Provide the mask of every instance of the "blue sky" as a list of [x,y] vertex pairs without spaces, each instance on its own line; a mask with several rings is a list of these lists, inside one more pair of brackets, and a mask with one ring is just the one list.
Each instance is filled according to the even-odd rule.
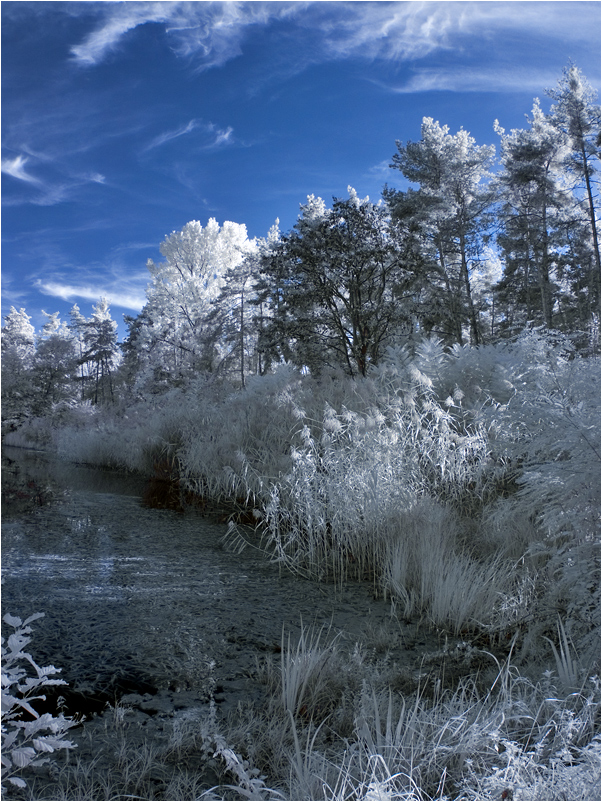
[[600,2],[497,2],[2,2],[2,316],[13,306],[24,307],[38,328],[44,321],[41,309],[66,315],[76,301],[85,315],[102,294],[109,299],[114,319],[137,312],[144,304],[148,258],[161,259],[158,248],[165,236],[191,220],[245,223],[250,237],[265,236],[277,217],[284,232],[291,228],[307,195],[345,197],[348,185],[377,202],[384,184],[402,188],[402,174],[389,168],[396,141],[419,140],[423,115],[449,125],[452,133],[464,126],[480,144],[498,144],[492,125],[497,117],[504,129],[521,128],[536,96],[549,108],[543,89],[554,86],[571,58],[595,88],[600,89]]

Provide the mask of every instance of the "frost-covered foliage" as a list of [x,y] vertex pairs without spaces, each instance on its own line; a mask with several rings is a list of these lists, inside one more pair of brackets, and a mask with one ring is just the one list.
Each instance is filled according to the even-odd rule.
[[[5,317],[6,324],[2,329],[2,418],[4,430],[13,431],[22,426],[27,428],[34,417],[53,417],[55,411],[87,400],[95,404],[112,402],[114,398],[116,370],[120,360],[117,342],[117,324],[111,317],[107,301],[103,298],[93,307],[91,319],[86,319],[80,312],[76,304],[71,311],[71,323],[61,322],[58,312],[50,314],[43,312],[47,319],[37,336],[23,308],[18,312],[11,306],[11,313]],[[51,420],[46,422],[48,428],[53,424]]]
[[505,403],[497,404],[490,414],[497,431],[497,448],[503,447],[513,462],[520,466],[521,473],[517,480],[521,490],[511,500],[526,514],[536,514],[549,537],[570,536],[578,540],[587,540],[597,532],[600,509],[600,395],[599,391],[600,359],[593,357],[586,359],[575,358],[570,342],[560,334],[531,332],[524,335],[512,350],[513,360],[507,367],[507,378],[513,389],[512,397]]
[[[18,775],[23,769],[42,765],[50,760],[48,756],[57,750],[74,748],[75,744],[65,739],[66,731],[76,723],[60,714],[56,717],[49,713],[40,715],[31,703],[37,699],[45,699],[44,695],[39,693],[40,689],[47,686],[66,685],[64,680],[52,678],[62,670],[51,666],[40,667],[24,649],[31,641],[31,623],[45,615],[39,612],[24,620],[6,613],[3,622],[14,630],[7,639],[1,638],[2,681],[2,792],[6,790],[5,781],[20,788],[26,787],[26,781]],[[21,719],[24,713],[30,716],[31,720]],[[36,672],[34,677],[30,672],[31,668]]]
[[369,198],[360,199],[353,188],[349,187],[349,199],[334,199],[332,209],[327,208],[322,199],[309,196],[292,231],[266,249],[260,262],[261,276],[261,299],[270,312],[270,317],[262,321],[262,339],[268,352],[318,373],[328,367],[338,366],[349,375],[365,375],[370,366],[378,363],[387,345],[397,340],[401,328],[409,329],[411,316],[409,302],[399,303],[399,295],[409,296],[416,282],[416,272],[410,267],[412,255],[408,251],[407,244],[392,221],[386,205],[370,203]]
[[366,378],[353,380],[339,372],[325,372],[315,379],[284,365],[271,375],[251,377],[242,391],[208,377],[128,408],[119,416],[97,411],[55,434],[57,447],[67,457],[153,473],[160,466],[196,495],[254,508],[272,556],[293,570],[315,578],[371,578],[379,590],[394,598],[405,616],[420,615],[455,634],[467,629],[510,634],[520,626],[523,658],[550,651],[543,637],[555,639],[558,615],[574,643],[584,670],[597,663],[599,603],[599,359],[576,356],[567,337],[531,331],[512,343],[447,349],[436,339],[424,340],[414,347],[392,348]]
[[215,370],[226,355],[225,344],[221,342],[221,323],[216,320],[215,313],[221,293],[232,274],[255,249],[255,242],[248,240],[245,225],[225,221],[221,227],[212,217],[204,227],[197,221],[190,221],[179,231],[172,232],[159,247],[165,261],[158,264],[149,259],[147,265],[151,279],[146,291],[147,301],[139,317],[129,319],[130,333],[125,345],[125,352],[138,390],[147,393],[190,379],[200,370]]
[[[345,653],[338,641],[322,631],[302,628],[301,639],[295,647],[284,636],[279,671],[266,666],[271,695],[268,705],[248,711],[246,726],[243,718],[220,732],[220,739],[236,757],[236,765],[227,767],[239,796],[251,799],[396,800],[443,799],[598,799],[600,788],[599,738],[595,727],[600,708],[599,682],[590,679],[579,692],[563,697],[549,671],[536,683],[521,677],[508,661],[500,666],[488,652],[480,652],[495,668],[490,686],[480,688],[472,679],[462,679],[455,689],[444,690],[439,679],[430,690],[427,681],[413,693],[401,693],[392,687],[386,666],[370,664],[357,646],[352,656]],[[232,785],[217,787],[209,798],[225,799]]]
[[[578,691],[565,695],[558,676],[548,670],[537,682],[520,675],[508,659],[500,664],[490,652],[452,641],[438,654],[424,656],[447,666],[432,676],[422,670],[413,682],[411,671],[387,660],[373,660],[365,644],[349,644],[326,628],[303,627],[296,643],[283,631],[281,655],[257,666],[265,684],[265,694],[242,704],[226,718],[219,715],[217,703],[176,711],[159,729],[163,735],[152,743],[140,743],[140,712],[124,706],[84,724],[80,746],[88,745],[88,763],[67,764],[52,774],[40,774],[31,784],[31,798],[106,799],[128,798],[151,799],[356,800],[488,799],[597,800],[600,794],[599,736],[600,690],[597,679],[588,679]],[[464,676],[451,686],[446,672],[473,659],[485,664],[487,679]]]
[[[495,430],[495,449],[506,456],[515,469],[517,492],[492,503],[484,513],[484,521],[494,542],[505,546],[508,536],[512,537],[513,522],[521,519],[534,523],[534,537],[526,546],[526,558],[537,564],[542,591],[532,609],[532,618],[547,622],[560,614],[584,659],[597,661],[599,653],[600,581],[600,362],[598,357],[576,358],[570,343],[564,336],[533,332],[522,337],[513,349],[514,360],[507,367],[507,378],[513,386],[513,396],[506,402],[487,409],[487,416]],[[539,623],[542,630],[548,624]]]

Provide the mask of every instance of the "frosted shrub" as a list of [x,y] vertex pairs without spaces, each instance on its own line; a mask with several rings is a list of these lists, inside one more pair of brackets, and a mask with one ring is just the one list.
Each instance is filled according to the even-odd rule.
[[329,677],[327,667],[328,661],[336,662],[336,638],[322,642],[324,627],[317,631],[311,628],[305,629],[301,620],[301,631],[300,638],[296,646],[291,645],[290,633],[286,641],[283,632],[281,644],[281,661],[280,670],[282,706],[294,719],[302,709],[306,716],[312,716],[320,709],[320,703],[329,702],[327,689]]
[[517,468],[516,480],[517,492],[492,504],[485,512],[483,524],[494,536],[502,540],[510,534],[515,545],[521,536],[513,531],[517,520],[525,520],[523,531],[532,530],[524,541],[526,561],[536,567],[539,589],[531,613],[533,631],[554,631],[558,613],[562,616],[566,630],[575,644],[585,668],[590,662],[592,672],[599,663],[600,573],[600,362],[598,357],[581,358],[575,356],[570,342],[561,335],[528,332],[511,347],[513,359],[506,373],[515,391],[508,402],[487,408],[486,415],[496,432],[494,446],[497,452],[504,452]]
[[[538,625],[537,636],[554,634],[558,613],[582,658],[596,653],[595,632],[599,618],[599,435],[599,358],[576,358],[569,340],[553,333],[528,332],[515,341],[486,346],[445,348],[437,339],[390,349],[366,378],[353,380],[330,370],[315,379],[283,364],[271,375],[251,377],[244,391],[206,377],[131,407],[119,415],[95,414],[95,426],[66,428],[59,436],[64,455],[150,472],[160,463],[188,490],[211,500],[253,506],[277,561],[314,578],[369,578],[401,602],[408,615],[420,612],[430,620],[455,632],[467,625]],[[413,532],[423,526],[427,549]]]
[[401,612],[408,619],[417,614],[425,615],[433,624],[457,634],[463,629],[512,623],[510,615],[503,615],[503,598],[512,593],[514,581],[511,563],[496,557],[478,561],[459,550],[456,535],[458,525],[454,515],[434,503],[424,500],[403,516],[399,536],[391,545],[381,578],[383,589],[401,603]]
[[403,480],[402,463],[406,461],[403,451],[392,448],[399,435],[386,427],[383,415],[362,415],[345,410],[339,414],[327,406],[320,430],[313,422],[313,428],[319,435],[319,439],[312,434],[309,422],[304,421],[299,436],[299,444],[292,450],[292,470],[272,487],[270,500],[264,512],[270,540],[279,559],[293,568],[314,576],[330,575],[341,581],[347,576],[364,577],[373,572],[390,531],[391,523],[397,518],[399,511],[411,505],[415,496],[410,471],[405,472],[409,479]]
[[267,486],[290,467],[291,432],[296,421],[291,398],[297,394],[300,377],[293,369],[283,368],[272,375],[250,378],[246,389],[232,392],[210,403],[199,404],[190,427],[183,435],[183,444],[178,454],[187,486],[199,494],[216,498],[241,499],[246,503],[260,503],[267,496]]
[[[64,680],[51,678],[61,670],[52,666],[40,667],[24,649],[31,640],[29,636],[32,631],[29,624],[42,617],[44,613],[36,613],[24,621],[7,613],[2,620],[15,631],[6,640],[1,638],[2,683],[2,790],[5,791],[4,781],[23,789],[26,785],[25,780],[17,774],[25,768],[39,766],[50,761],[48,755],[59,749],[74,749],[74,744],[65,739],[65,732],[76,723],[62,715],[54,716],[48,713],[39,716],[30,702],[46,697],[37,693],[41,687],[66,684]],[[33,717],[27,721],[20,719],[24,711]],[[36,676],[27,675],[30,667],[34,669]]]
[[512,369],[507,373],[515,391],[507,403],[497,407],[489,413],[497,429],[497,448],[504,447],[512,459],[521,464],[520,490],[513,500],[524,512],[536,514],[549,535],[569,534],[580,539],[597,534],[599,527],[600,495],[600,359],[593,357],[585,359],[572,356],[570,343],[531,333],[516,344]]
[[[293,569],[315,577],[331,576],[341,582],[347,577],[382,577],[386,589],[402,597],[408,614],[427,608],[432,619],[442,624],[444,618],[453,620],[453,628],[459,628],[478,613],[489,618],[508,578],[499,564],[482,567],[455,552],[460,530],[454,515],[433,501],[453,502],[466,513],[466,494],[482,492],[495,468],[491,467],[490,451],[484,431],[475,422],[471,431],[462,429],[453,415],[436,402],[430,379],[415,366],[406,349],[391,352],[372,380],[360,383],[372,402],[368,407],[361,398],[358,412],[343,406],[339,411],[325,403],[321,422],[303,417],[292,454],[292,470],[273,486],[264,517],[277,558]],[[425,546],[425,532],[433,534],[434,541]]]

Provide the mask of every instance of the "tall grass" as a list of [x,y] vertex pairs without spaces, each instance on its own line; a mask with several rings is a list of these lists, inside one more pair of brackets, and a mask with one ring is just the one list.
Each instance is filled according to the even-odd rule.
[[[515,799],[596,799],[600,783],[597,725],[600,709],[599,683],[588,681],[579,692],[565,697],[554,684],[550,671],[538,683],[524,678],[511,664],[510,658],[497,666],[497,674],[488,688],[466,676],[454,687],[444,691],[437,682],[430,693],[420,684],[412,694],[402,695],[385,685],[391,675],[383,676],[374,664],[355,662],[344,691],[334,684],[322,686],[322,704],[328,706],[323,692],[332,693],[331,715],[318,722],[294,714],[286,692],[292,670],[295,676],[294,687],[310,687],[316,680],[316,667],[327,654],[317,648],[321,633],[304,630],[295,649],[289,646],[281,664],[281,686],[274,688],[273,703],[259,725],[265,731],[277,731],[278,739],[273,745],[262,798],[337,800],[499,799],[504,794]],[[251,746],[257,742],[256,719],[248,719],[254,734],[246,738],[249,764],[257,766],[261,754]],[[333,711],[338,706],[353,709],[353,728],[343,736],[340,726],[346,719]],[[234,740],[236,750],[246,729],[240,722],[223,737]],[[345,655],[336,647],[328,653],[330,662],[344,665]]]
[[[57,449],[71,459],[119,466],[151,474],[158,464],[166,466],[183,487],[201,496],[255,508],[271,556],[291,570],[319,580],[370,579],[378,590],[393,596],[408,617],[416,615],[455,634],[465,630],[525,628],[522,656],[536,655],[554,634],[558,615],[585,663],[595,662],[600,602],[599,359],[575,357],[568,340],[532,331],[512,343],[447,351],[438,340],[425,340],[414,349],[393,348],[367,378],[356,381],[332,372],[313,379],[283,365],[272,375],[252,378],[242,391],[206,377],[113,414],[108,411],[72,410],[53,434]],[[231,541],[242,547],[245,541],[232,530]]]
[[[347,652],[342,643],[322,630],[303,627],[297,644],[285,634],[278,670],[267,670],[267,697],[233,712],[227,720],[219,717],[216,704],[176,712],[156,729],[155,743],[144,743],[139,711],[118,707],[85,724],[78,737],[80,755],[48,772],[43,766],[31,772],[29,799],[110,799],[395,800],[454,799],[461,800],[528,799],[600,799],[600,682],[588,678],[577,692],[564,693],[562,679],[549,670],[537,681],[522,677],[509,658],[498,663],[492,654],[486,655],[495,669],[488,683],[466,675],[446,689],[437,677],[417,676],[413,690],[395,691],[396,665],[374,662]],[[22,798],[17,790],[11,798]]]

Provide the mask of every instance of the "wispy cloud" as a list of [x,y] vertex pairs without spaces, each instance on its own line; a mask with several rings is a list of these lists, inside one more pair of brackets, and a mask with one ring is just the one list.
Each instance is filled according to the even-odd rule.
[[271,19],[288,15],[296,8],[306,3],[170,2],[127,2],[123,3],[103,3],[103,15],[100,25],[81,42],[71,48],[73,60],[81,66],[92,66],[101,62],[109,53],[117,48],[126,34],[139,26],[151,23],[164,23],[170,46],[180,56],[195,56],[201,67],[219,66],[240,53],[240,44],[249,26],[267,22]]
[[433,91],[468,92],[501,92],[526,91],[541,92],[544,87],[555,85],[558,78],[557,72],[512,68],[485,69],[481,67],[437,68],[416,68],[415,73],[405,83],[395,84],[387,84],[383,82],[372,82],[388,91],[397,94],[408,94]]
[[298,25],[299,33],[309,29],[321,36],[321,42],[306,57],[306,62],[344,58],[351,56],[398,61],[420,59],[436,51],[457,48],[464,39],[476,36],[494,41],[502,29],[519,31],[524,35],[532,31],[560,40],[565,44],[590,39],[592,26],[599,26],[599,5],[592,2],[545,2],[545,10],[542,2],[449,2],[442,0],[435,2],[278,2],[150,2],[104,3],[101,23],[82,42],[71,49],[74,60],[82,66],[92,66],[102,61],[107,54],[119,46],[127,33],[146,23],[162,23],[170,45],[177,55],[196,59],[199,69],[220,66],[241,53],[245,37],[253,26],[265,26],[284,17]]
[[106,177],[99,173],[94,172],[82,175],[82,180],[87,181],[94,183],[102,184],[106,183]]
[[26,290],[16,285],[14,276],[12,276],[6,271],[4,271],[2,277],[1,296],[3,300],[15,306],[26,306],[28,297]]
[[224,129],[211,122],[206,123],[192,118],[188,123],[175,129],[164,132],[152,139],[150,143],[143,148],[142,152],[144,153],[162,146],[171,141],[196,130],[200,137],[200,147],[203,149],[211,149],[227,144],[231,144],[233,140],[232,136],[234,129],[230,126]]
[[6,169],[3,162],[1,171],[34,185],[38,191],[34,194],[2,196],[2,206],[20,206],[24,204],[32,204],[38,206],[51,206],[68,201],[73,199],[82,188],[89,184],[97,184],[101,185],[107,183],[104,175],[95,172],[69,177],[63,176],[43,181],[32,177],[17,170]]
[[376,179],[385,180],[390,177],[391,171],[391,160],[387,159],[382,161],[375,165],[369,168],[367,172],[367,176],[372,179]]
[[360,3],[340,3],[339,13],[328,14],[324,3],[324,10],[314,23],[323,33],[329,49],[336,57],[360,56],[398,61],[420,59],[437,51],[455,49],[474,36],[493,42],[499,37],[501,31],[516,31],[526,36],[531,31],[557,39],[565,44],[591,39],[592,26],[599,27],[600,13],[598,4],[586,2],[545,2],[519,2],[443,2]]
[[164,22],[168,20],[173,10],[172,6],[180,5],[179,3],[149,2],[125,3],[103,3],[104,19],[100,26],[90,34],[86,38],[82,43],[71,48],[72,56],[75,62],[83,66],[92,66],[102,61],[108,53],[116,47],[124,35],[138,26],[151,22]]
[[41,183],[38,179],[30,174],[25,170],[25,166],[29,160],[25,157],[19,155],[12,159],[3,159],[1,163],[1,172],[2,172],[16,179],[30,183],[37,184]]
[[164,144],[190,132],[197,128],[198,124],[197,120],[193,119],[186,124],[174,130],[171,130],[161,134],[154,138],[144,149],[146,151],[162,146]]
[[75,285],[57,280],[37,280],[34,285],[43,294],[73,303],[78,299],[96,302],[101,297],[106,297],[109,303],[115,306],[136,311],[140,311],[146,302],[146,297],[143,288],[134,287],[127,283],[104,283]]
[[57,231],[40,231],[40,239],[31,246],[24,242],[23,247],[30,262],[37,260],[38,268],[29,278],[30,283],[39,293],[68,302],[83,301],[97,302],[100,297],[106,298],[111,305],[139,312],[147,301],[145,292],[149,279],[145,256],[149,250],[154,253],[157,244],[133,240],[119,244],[99,260],[91,260],[84,264],[73,263],[64,247],[65,237],[69,234],[68,230]]
[[224,130],[216,129],[216,135],[211,147],[218,147],[226,144],[231,142],[233,131],[233,127],[229,127]]

